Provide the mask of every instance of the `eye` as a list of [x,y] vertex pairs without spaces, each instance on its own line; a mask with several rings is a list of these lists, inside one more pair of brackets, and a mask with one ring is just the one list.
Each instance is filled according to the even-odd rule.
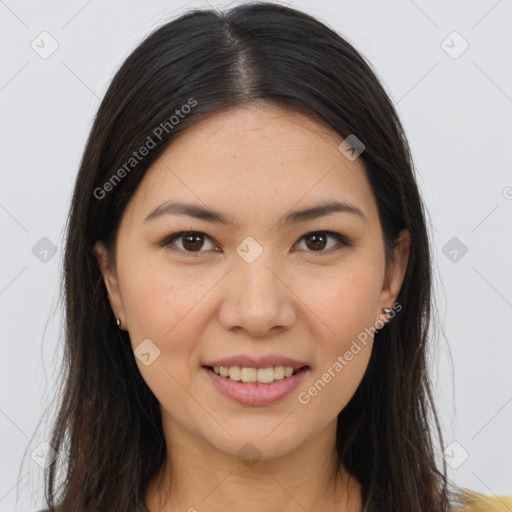
[[[176,245],[178,250],[189,253],[196,253],[205,252],[200,250],[204,245],[204,239],[212,240],[209,236],[201,232],[189,231],[184,232],[180,232],[172,235],[166,238],[161,244],[165,246],[172,245]],[[177,244],[173,243],[177,240],[181,240],[181,247]]]
[[[300,242],[304,240],[307,248],[312,250],[307,252],[319,252],[323,253],[328,252],[332,252],[331,250],[333,246],[329,247],[328,250],[322,250],[327,247],[329,238],[336,240],[338,243],[338,245],[345,246],[350,246],[350,241],[345,237],[341,234],[327,231],[318,231],[314,232],[311,232],[303,236],[299,241]],[[336,245],[334,245],[335,249],[336,250]]]
[[[211,249],[218,250],[214,245],[211,238],[204,233],[195,231],[183,231],[174,234],[166,238],[162,243],[163,246],[175,246],[171,249],[191,254],[205,252],[200,250],[205,247],[205,240],[209,241],[211,247],[206,246],[206,250]],[[351,244],[347,238],[338,233],[326,231],[317,231],[308,233],[299,239],[299,243],[304,241],[307,248],[307,252],[320,252],[318,253],[332,252],[333,246],[328,247],[328,239],[337,241],[340,246],[350,246]],[[337,250],[335,243],[334,250]],[[177,241],[180,243],[175,243]]]

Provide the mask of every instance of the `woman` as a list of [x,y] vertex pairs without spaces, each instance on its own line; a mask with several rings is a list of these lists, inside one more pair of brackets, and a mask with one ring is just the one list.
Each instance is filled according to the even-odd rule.
[[127,59],[114,78],[100,106],[80,165],[69,218],[64,270],[66,310],[66,371],[61,404],[50,445],[66,454],[65,479],[58,491],[57,462],[47,472],[47,500],[51,511],[221,510],[446,511],[471,505],[467,496],[448,483],[445,463],[434,449],[435,437],[442,441],[432,396],[426,363],[431,301],[431,263],[424,208],[418,192],[407,142],[394,108],[371,68],[349,43],[321,23],[299,11],[268,3],[240,6],[226,13],[195,10],[153,32]]

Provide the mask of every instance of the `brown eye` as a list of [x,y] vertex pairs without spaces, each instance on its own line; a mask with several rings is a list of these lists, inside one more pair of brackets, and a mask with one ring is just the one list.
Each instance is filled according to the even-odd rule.
[[[167,246],[171,246],[171,248],[187,253],[197,253],[206,252],[201,250],[205,245],[205,240],[211,240],[209,236],[200,232],[179,232],[167,238],[163,241],[163,245]],[[181,244],[174,242],[178,242],[181,241]],[[210,244],[214,247],[211,241]]]
[[313,250],[324,249],[327,243],[327,236],[323,233],[314,233],[305,237],[307,247]]
[[[186,231],[176,233],[166,238],[161,244],[175,250],[189,255],[198,256],[202,253],[211,250],[218,251],[210,237],[203,232]],[[319,231],[309,233],[303,236],[299,242],[305,241],[306,252],[313,252],[321,254],[333,252],[345,246],[350,246],[351,242],[345,237],[339,233]],[[339,243],[329,244],[329,240],[333,240]]]
[[187,250],[193,251],[200,250],[204,243],[201,235],[197,234],[187,234],[182,237],[183,242],[183,247]]
[[331,252],[330,249],[334,248],[336,251],[336,245],[332,245],[326,250],[324,250],[328,245],[329,238],[338,241],[338,245],[345,246],[349,246],[350,244],[348,240],[343,236],[337,233],[320,231],[318,232],[312,232],[305,235],[299,240],[304,241],[308,252]]

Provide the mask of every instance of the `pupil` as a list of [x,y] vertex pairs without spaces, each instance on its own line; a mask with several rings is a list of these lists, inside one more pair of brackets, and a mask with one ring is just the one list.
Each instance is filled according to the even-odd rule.
[[[313,234],[315,235],[310,235],[307,240],[315,240],[314,244],[312,248],[321,248],[325,247],[325,240],[326,238],[324,234]],[[320,245],[318,245],[319,240],[320,241]]]
[[[194,249],[195,248],[201,248],[201,239],[200,235],[194,234],[190,235],[186,235],[184,238],[184,244],[183,244],[185,248],[190,248]],[[190,247],[187,247],[187,245],[190,245]],[[189,241],[194,240],[191,242]]]

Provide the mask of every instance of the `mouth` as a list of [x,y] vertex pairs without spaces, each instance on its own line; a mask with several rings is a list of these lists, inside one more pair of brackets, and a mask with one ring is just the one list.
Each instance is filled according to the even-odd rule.
[[214,373],[222,378],[241,383],[250,384],[271,384],[274,382],[284,380],[297,375],[299,372],[308,370],[310,366],[306,365],[297,367],[280,365],[276,366],[270,366],[262,368],[248,367],[244,367],[236,366],[202,366],[207,370]]
[[225,397],[242,405],[254,407],[262,407],[276,404],[294,392],[307,376],[310,371],[309,365],[297,366],[287,366],[243,367],[234,365],[228,366],[217,366],[205,365],[201,367],[207,378],[206,382],[213,383],[213,387]]

